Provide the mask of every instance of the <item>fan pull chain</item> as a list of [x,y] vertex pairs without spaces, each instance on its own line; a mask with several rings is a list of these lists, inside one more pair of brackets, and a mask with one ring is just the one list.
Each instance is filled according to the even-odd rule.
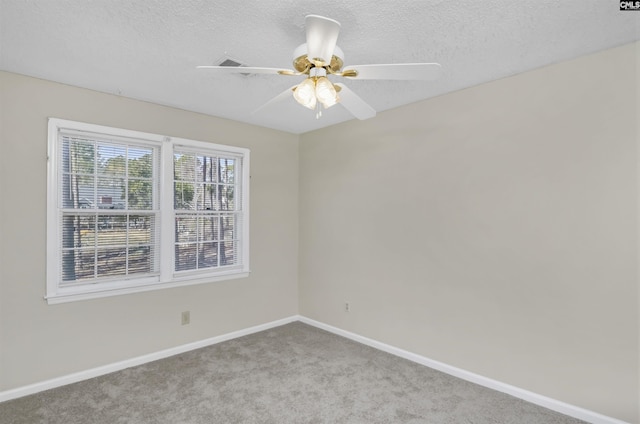
[[322,115],[322,111],[320,107],[320,103],[318,102],[316,106],[317,110],[316,115],[316,119],[320,119],[320,118]]

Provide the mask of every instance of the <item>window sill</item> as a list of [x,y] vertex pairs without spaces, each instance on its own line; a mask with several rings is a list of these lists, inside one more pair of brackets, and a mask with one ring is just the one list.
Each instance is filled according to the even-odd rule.
[[163,283],[143,284],[119,288],[109,289],[100,288],[99,290],[92,291],[78,292],[77,290],[57,293],[57,294],[44,297],[49,305],[101,298],[129,294],[145,292],[163,289],[182,287],[223,281],[248,277],[251,273],[248,271],[222,275],[172,281]]

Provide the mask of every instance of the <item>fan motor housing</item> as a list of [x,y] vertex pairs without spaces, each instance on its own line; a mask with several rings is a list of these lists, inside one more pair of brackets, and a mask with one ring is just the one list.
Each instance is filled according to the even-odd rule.
[[[311,68],[316,66],[308,59],[306,42],[296,48],[294,52],[293,66],[295,70],[302,73],[306,73]],[[338,72],[344,64],[344,53],[337,45],[334,50],[334,53],[329,64],[324,66],[327,70],[328,73]]]

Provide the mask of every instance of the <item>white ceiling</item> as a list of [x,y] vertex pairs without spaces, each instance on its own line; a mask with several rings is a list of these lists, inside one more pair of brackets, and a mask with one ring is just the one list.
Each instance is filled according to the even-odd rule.
[[321,118],[289,99],[253,114],[254,110],[303,78],[274,75],[237,75],[213,76],[210,71],[196,69],[197,65],[218,64],[222,58],[229,57],[247,65],[290,69],[293,49],[305,41],[304,18],[306,14],[318,14],[338,20],[342,25],[338,44],[345,53],[345,64],[440,62],[443,67],[443,76],[435,82],[379,81],[343,81],[378,112],[640,39],[640,12],[620,11],[618,0],[539,0],[535,1],[469,0],[376,1],[372,0],[266,0],[258,1],[206,0],[0,0],[0,69],[8,71],[295,133],[302,133],[352,119],[351,115],[339,105],[327,110]]

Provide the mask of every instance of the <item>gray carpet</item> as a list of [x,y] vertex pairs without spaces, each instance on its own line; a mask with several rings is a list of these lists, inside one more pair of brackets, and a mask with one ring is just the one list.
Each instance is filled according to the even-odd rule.
[[508,424],[512,423],[541,424],[550,423],[573,424],[582,422],[501,393],[490,390],[301,323],[297,322],[89,380],[6,402],[0,403],[0,424],[43,423],[52,424],[141,423],[201,424],[206,423],[350,423]]

